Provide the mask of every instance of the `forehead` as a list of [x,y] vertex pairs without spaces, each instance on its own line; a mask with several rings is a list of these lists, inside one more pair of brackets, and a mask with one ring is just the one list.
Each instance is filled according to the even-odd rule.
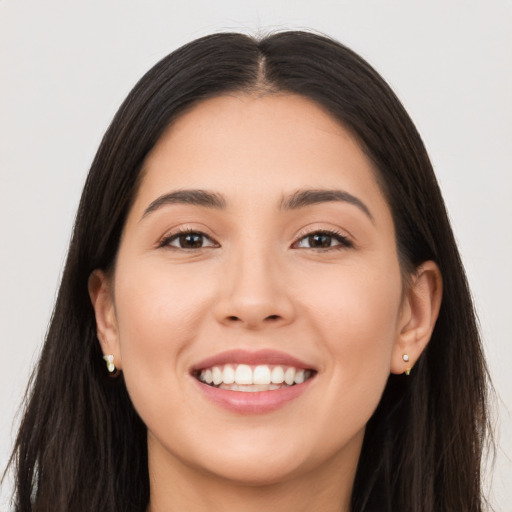
[[249,197],[271,197],[290,193],[301,188],[342,188],[357,195],[373,195],[372,202],[376,201],[386,205],[375,178],[375,170],[356,140],[347,129],[316,103],[299,95],[275,94],[260,96],[234,94],[208,99],[198,104],[178,118],[165,132],[146,159],[143,170],[143,177],[139,194],[146,202],[169,190],[192,188],[218,190],[232,199],[244,201]]

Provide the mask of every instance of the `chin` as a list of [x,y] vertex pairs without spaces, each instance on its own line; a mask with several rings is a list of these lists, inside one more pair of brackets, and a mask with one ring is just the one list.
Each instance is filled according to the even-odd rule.
[[257,460],[251,461],[246,458],[237,457],[219,461],[212,465],[213,467],[205,467],[203,460],[203,467],[213,476],[221,479],[230,481],[235,485],[260,487],[283,483],[307,472],[303,461],[298,460],[280,455],[277,457],[261,457]]
[[342,471],[348,460],[350,466],[357,463],[364,434],[364,428],[353,436],[327,440],[322,434],[314,439],[304,436],[303,432],[299,436],[274,432],[272,436],[260,435],[258,439],[253,436],[244,438],[239,434],[233,433],[225,444],[219,442],[210,444],[210,448],[195,454],[195,469],[214,477],[229,481],[234,485],[249,486],[270,486],[297,479],[315,472],[321,473],[335,471]]

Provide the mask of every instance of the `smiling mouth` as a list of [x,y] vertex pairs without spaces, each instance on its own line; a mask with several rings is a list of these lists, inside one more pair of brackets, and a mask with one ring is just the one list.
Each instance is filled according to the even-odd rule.
[[194,372],[194,377],[204,384],[213,387],[232,391],[251,392],[272,391],[287,388],[301,384],[312,378],[316,372],[314,370],[298,368],[292,366],[274,365],[257,365],[253,366],[245,364],[225,364],[202,369]]

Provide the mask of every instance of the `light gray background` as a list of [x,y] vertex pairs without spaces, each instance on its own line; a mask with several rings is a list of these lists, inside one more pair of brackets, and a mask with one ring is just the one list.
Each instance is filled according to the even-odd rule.
[[[439,1],[319,0],[315,1],[239,0],[128,1],[0,0],[0,468],[5,464],[12,443],[16,410],[39,350],[51,312],[81,188],[99,141],[119,104],[137,80],[156,61],[185,42],[214,31],[234,30],[252,33],[285,28],[313,28],[346,43],[370,61],[391,84],[414,119],[426,143],[442,187],[479,312],[485,347],[498,398],[496,408],[499,442],[494,479],[488,478],[490,499],[498,511],[512,512],[512,374],[512,340],[509,332],[512,313],[512,72],[512,4],[511,0]],[[3,487],[0,508],[4,510],[9,485]]]

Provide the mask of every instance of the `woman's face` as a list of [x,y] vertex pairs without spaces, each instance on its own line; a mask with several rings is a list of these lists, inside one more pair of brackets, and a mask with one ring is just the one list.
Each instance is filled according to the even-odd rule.
[[112,300],[105,316],[110,327],[103,335],[103,344],[114,353],[134,405],[148,429],[149,463],[187,468],[241,482],[268,483],[323,469],[354,472],[366,424],[376,407],[397,354],[397,342],[402,326],[402,283],[390,210],[377,184],[371,164],[353,137],[314,102],[299,96],[275,94],[259,97],[244,95],[223,96],[202,102],[172,124],[145,161],[142,182],[124,228],[114,274],[108,284]]

